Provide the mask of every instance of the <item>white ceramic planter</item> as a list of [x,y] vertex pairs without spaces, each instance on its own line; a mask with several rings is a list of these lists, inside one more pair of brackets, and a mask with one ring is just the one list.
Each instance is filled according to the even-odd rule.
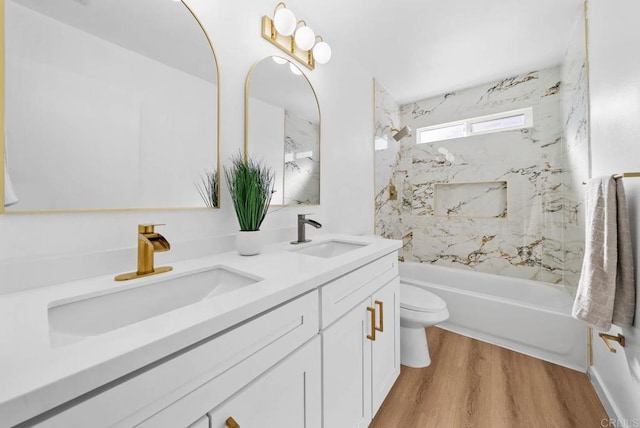
[[262,233],[259,229],[258,231],[239,231],[236,237],[236,247],[239,254],[245,256],[249,256],[256,255],[260,253],[264,244],[263,239]]

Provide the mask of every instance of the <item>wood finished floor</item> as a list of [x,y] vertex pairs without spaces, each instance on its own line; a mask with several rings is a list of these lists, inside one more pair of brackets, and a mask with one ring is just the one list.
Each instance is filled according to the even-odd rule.
[[542,428],[550,427],[573,428],[602,428],[601,420],[609,418],[585,374],[489,344],[449,332],[432,326],[427,332],[432,362],[430,367],[419,369],[403,367],[399,378],[371,424],[369,428],[427,428],[431,427],[448,428]]

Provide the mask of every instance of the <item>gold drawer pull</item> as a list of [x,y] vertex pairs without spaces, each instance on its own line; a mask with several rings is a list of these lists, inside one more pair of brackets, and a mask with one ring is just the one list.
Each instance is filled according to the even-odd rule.
[[379,327],[375,327],[375,330],[382,332],[384,331],[383,316],[383,302],[381,301],[376,300],[375,303],[379,308],[379,320],[380,322]]
[[225,422],[227,428],[240,428],[240,425],[235,421],[233,417],[229,417]]
[[372,333],[367,335],[367,339],[374,341],[376,340],[376,329],[375,325],[376,321],[376,312],[374,308],[368,307],[367,306],[367,311],[370,312],[371,316],[370,318],[371,322],[371,331]]

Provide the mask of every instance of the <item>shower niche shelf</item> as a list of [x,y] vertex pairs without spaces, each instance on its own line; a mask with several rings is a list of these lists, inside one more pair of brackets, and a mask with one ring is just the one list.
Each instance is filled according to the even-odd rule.
[[508,181],[479,181],[477,182],[439,183],[434,183],[434,215],[440,217],[483,218],[508,218]]

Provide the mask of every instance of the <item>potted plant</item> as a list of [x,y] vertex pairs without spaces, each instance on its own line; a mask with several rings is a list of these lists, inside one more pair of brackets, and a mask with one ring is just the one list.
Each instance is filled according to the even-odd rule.
[[232,157],[230,167],[224,167],[225,178],[229,189],[240,228],[236,241],[238,252],[242,255],[255,255],[261,251],[263,244],[260,227],[268,211],[274,189],[274,175],[273,170],[262,163],[249,158],[245,159],[239,154]]

